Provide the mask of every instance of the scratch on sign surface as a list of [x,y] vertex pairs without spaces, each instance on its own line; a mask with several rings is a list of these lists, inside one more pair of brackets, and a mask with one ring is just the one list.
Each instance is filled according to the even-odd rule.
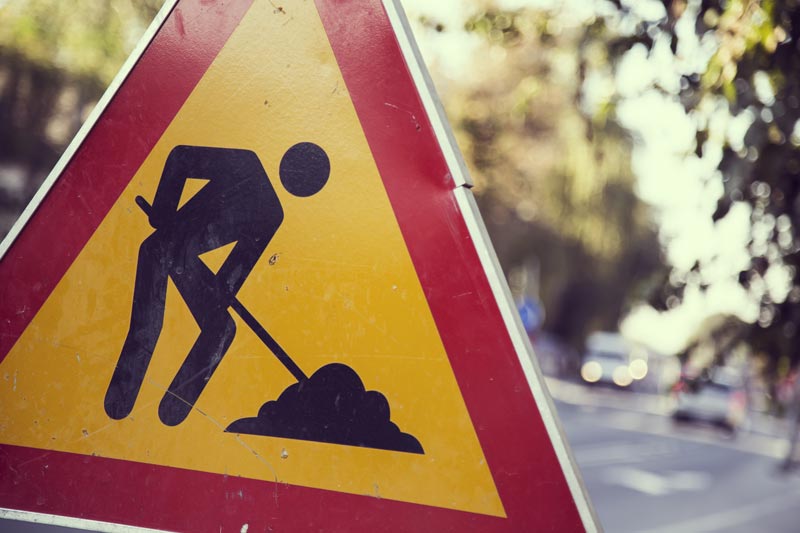
[[421,131],[421,126],[414,113],[408,110],[400,108],[399,106],[386,102],[385,101],[384,105],[404,112],[408,114],[412,120],[417,131]]
[[273,8],[273,13],[276,14],[280,13],[285,15],[286,13],[285,9],[281,6],[276,5],[272,0],[270,0],[270,3],[274,9]]
[[[279,478],[277,472],[269,462],[256,450],[241,439],[239,435],[236,435],[235,438],[238,443],[247,450],[251,452],[257,459],[267,467],[272,474],[277,488]],[[191,406],[193,410],[199,413],[207,420],[224,432],[225,427],[211,416],[195,406]],[[165,392],[173,395],[183,402],[189,403],[182,398],[162,385],[155,383],[152,380],[148,380],[148,383],[152,384]],[[276,502],[277,500],[277,492],[276,494]]]

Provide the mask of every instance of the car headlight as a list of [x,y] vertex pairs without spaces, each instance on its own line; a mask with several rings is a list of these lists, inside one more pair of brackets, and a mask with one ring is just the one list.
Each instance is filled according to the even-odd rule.
[[636,380],[640,380],[644,378],[647,374],[648,368],[647,362],[643,359],[635,359],[630,363],[629,368],[629,372],[632,378]]
[[613,371],[612,378],[613,382],[617,385],[621,387],[626,387],[632,383],[633,379],[629,370],[628,366],[619,366]]
[[581,372],[581,376],[586,382],[593,383],[599,381],[602,376],[602,368],[600,364],[596,361],[588,361],[582,365]]

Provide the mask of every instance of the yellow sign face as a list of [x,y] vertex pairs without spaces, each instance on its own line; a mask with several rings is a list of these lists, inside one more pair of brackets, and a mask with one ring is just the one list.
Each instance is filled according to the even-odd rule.
[[[107,216],[0,366],[0,440],[7,444],[106,457],[364,495],[496,516],[506,516],[392,209],[318,15],[312,2],[296,1],[290,7],[298,23],[289,23],[267,2],[256,1]],[[131,412],[113,419],[103,404],[130,325],[140,246],[154,231],[135,198],[153,200],[173,148],[180,146],[213,147],[251,151],[258,157],[276,192],[285,216],[235,297],[309,376],[333,363],[352,368],[368,391],[380,391],[391,408],[391,422],[418,441],[424,453],[225,431],[237,421],[256,416],[265,403],[275,400],[297,381],[240,315],[229,310],[237,328],[232,342],[185,419],[166,424],[159,418],[159,406],[201,332],[192,310],[171,280],[167,289],[163,326]],[[278,179],[283,155],[300,142],[322,147],[330,162],[330,178],[320,192],[306,197],[290,194]],[[201,258],[215,274],[237,246],[229,241]],[[210,186],[189,176],[195,184],[183,186],[180,210]]]

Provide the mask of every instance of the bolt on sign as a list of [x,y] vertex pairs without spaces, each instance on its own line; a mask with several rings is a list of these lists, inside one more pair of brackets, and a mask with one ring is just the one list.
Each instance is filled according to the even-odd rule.
[[592,531],[597,526],[469,190],[470,184],[399,5],[391,0],[238,0],[226,1],[182,0],[166,6],[0,250],[0,517],[116,531],[122,526],[183,531],[465,531]]

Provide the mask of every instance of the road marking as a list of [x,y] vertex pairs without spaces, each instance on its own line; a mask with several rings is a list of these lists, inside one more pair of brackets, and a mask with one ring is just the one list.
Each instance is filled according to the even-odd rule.
[[631,413],[619,413],[615,416],[609,416],[603,424],[607,427],[664,437],[691,442],[722,447],[766,457],[781,459],[785,457],[787,442],[785,438],[741,432],[736,439],[724,440],[718,437],[708,438],[709,431],[700,431],[704,428],[686,428],[677,432],[670,419],[664,418],[657,420],[644,420],[641,416]]
[[664,475],[631,467],[609,468],[603,474],[602,479],[607,483],[620,486],[653,496],[662,496],[678,492],[688,492],[705,490],[712,485],[712,476],[706,472],[692,471],[682,471],[672,472]]
[[[739,506],[733,509],[706,515],[702,517],[669,524],[656,528],[643,531],[640,533],[673,533],[677,531],[684,533],[705,533],[724,530],[751,522],[760,517],[771,514],[779,510],[796,507],[800,491],[796,489],[781,498],[771,498],[750,504]],[[754,531],[759,529],[755,527]]]
[[635,463],[659,457],[674,455],[678,451],[679,447],[676,443],[667,441],[645,443],[637,442],[613,441],[590,445],[573,446],[573,452],[580,467],[587,468],[613,465],[623,463]]

